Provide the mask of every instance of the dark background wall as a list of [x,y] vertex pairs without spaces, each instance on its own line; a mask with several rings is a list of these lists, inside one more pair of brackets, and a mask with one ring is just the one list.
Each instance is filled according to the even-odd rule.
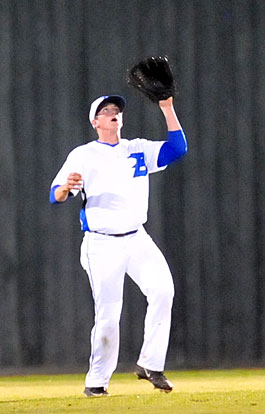
[[[264,161],[265,61],[265,4],[263,0],[163,0],[114,0],[110,1],[100,0],[0,0],[0,120],[1,124],[0,139],[0,362],[1,368],[12,367],[13,371],[23,366],[86,367],[89,353],[89,334],[93,321],[93,303],[87,278],[79,263],[79,247],[82,238],[78,219],[80,200],[76,199],[62,206],[51,206],[48,201],[50,183],[71,149],[96,137],[87,120],[88,103],[104,93],[123,93],[128,99],[123,136],[163,139],[166,132],[163,116],[157,107],[128,87],[125,81],[126,70],[139,59],[154,54],[168,54],[180,91],[175,107],[189,140],[189,153],[183,161],[152,177],[148,230],[166,255],[173,274],[176,291],[167,367],[262,365],[265,361],[264,279],[265,269],[265,165]],[[121,327],[120,366],[134,363],[141,347],[145,300],[130,280],[126,279]]]

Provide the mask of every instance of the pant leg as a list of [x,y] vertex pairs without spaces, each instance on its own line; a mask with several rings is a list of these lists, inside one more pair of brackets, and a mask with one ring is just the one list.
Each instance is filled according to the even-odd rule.
[[168,347],[169,337],[171,322],[171,311],[174,293],[174,287],[172,277],[166,261],[162,253],[144,229],[141,229],[134,238],[131,239],[130,254],[129,264],[127,268],[127,273],[135,282],[147,298],[148,305],[145,320],[144,335],[144,339],[139,358],[137,363],[141,366],[148,369],[156,371],[163,371]]
[[97,235],[93,233],[89,233],[85,235],[81,248],[81,264],[88,274],[94,300],[95,308],[95,323],[91,333],[91,349],[90,364],[85,383],[87,387],[108,387],[110,378],[117,365],[119,350],[119,324],[122,305],[123,289],[125,269],[125,252],[122,248],[120,239],[107,236]]

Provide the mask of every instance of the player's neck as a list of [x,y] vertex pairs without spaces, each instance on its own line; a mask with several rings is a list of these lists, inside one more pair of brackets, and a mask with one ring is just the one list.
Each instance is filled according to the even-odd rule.
[[98,141],[103,143],[107,143],[112,145],[117,144],[120,140],[120,130],[119,132],[111,133],[110,131],[104,132],[106,131],[98,131]]

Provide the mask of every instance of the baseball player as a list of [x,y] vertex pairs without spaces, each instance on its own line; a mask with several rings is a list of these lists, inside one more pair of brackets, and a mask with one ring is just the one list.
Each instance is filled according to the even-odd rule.
[[123,299],[124,276],[126,272],[138,286],[146,297],[148,305],[145,320],[144,339],[135,372],[139,379],[146,379],[161,391],[170,392],[173,386],[163,374],[168,345],[171,320],[171,310],[174,293],[174,288],[171,274],[164,256],[142,226],[147,221],[148,199],[148,174],[166,169],[167,165],[180,158],[187,152],[187,144],[185,136],[174,110],[172,97],[159,101],[168,129],[168,138],[164,141],[154,141],[138,138],[129,140],[121,138],[121,129],[123,125],[123,111],[126,103],[124,98],[118,95],[100,96],[90,106],[89,119],[98,136],[95,140],[72,150],[51,185],[50,203],[63,203],[80,192],[83,200],[80,215],[81,228],[84,233],[81,249],[80,261],[88,276],[93,294],[95,309],[95,318],[91,336],[91,350],[89,370],[86,376],[84,395],[89,396],[99,396],[108,395],[107,391],[110,379],[117,365],[119,350],[119,325]]

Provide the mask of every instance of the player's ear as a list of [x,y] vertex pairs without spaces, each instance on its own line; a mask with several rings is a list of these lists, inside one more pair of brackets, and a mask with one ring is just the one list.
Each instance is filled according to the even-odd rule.
[[95,130],[97,128],[98,120],[95,118],[96,119],[92,120],[92,125]]

